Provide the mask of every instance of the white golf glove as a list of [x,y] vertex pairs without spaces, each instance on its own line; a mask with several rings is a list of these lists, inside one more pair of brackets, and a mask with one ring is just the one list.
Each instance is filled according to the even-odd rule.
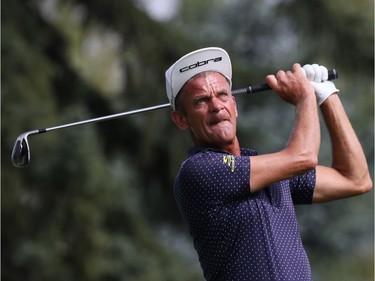
[[328,78],[328,71],[326,67],[316,64],[307,64],[303,66],[302,70],[305,72],[306,76],[311,83],[313,85],[319,106],[331,95],[334,93],[340,92],[339,91],[335,86],[333,82],[327,80]]

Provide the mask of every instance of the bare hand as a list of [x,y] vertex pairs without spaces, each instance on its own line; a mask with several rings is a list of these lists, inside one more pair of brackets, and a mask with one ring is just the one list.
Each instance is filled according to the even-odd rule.
[[279,70],[276,75],[267,75],[266,80],[267,83],[285,102],[295,105],[309,96],[315,96],[314,89],[311,84],[308,80],[303,72],[302,72],[300,64],[296,63],[293,66],[291,71],[287,71]]

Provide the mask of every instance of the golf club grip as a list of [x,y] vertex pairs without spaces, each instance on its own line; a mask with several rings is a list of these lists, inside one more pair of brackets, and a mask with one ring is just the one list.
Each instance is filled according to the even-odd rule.
[[[245,93],[249,94],[263,91],[270,90],[271,88],[268,84],[264,83],[265,84],[256,84],[243,88],[237,89],[232,91],[232,95],[235,95]],[[338,74],[335,68],[330,70],[328,70],[328,79],[326,80],[333,80],[338,78]]]

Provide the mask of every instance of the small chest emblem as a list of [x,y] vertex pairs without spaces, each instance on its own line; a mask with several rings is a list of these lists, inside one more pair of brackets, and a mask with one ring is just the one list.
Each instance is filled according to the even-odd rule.
[[234,172],[235,168],[235,157],[232,155],[224,155],[223,158],[223,164],[224,164],[228,165],[231,169],[231,172]]

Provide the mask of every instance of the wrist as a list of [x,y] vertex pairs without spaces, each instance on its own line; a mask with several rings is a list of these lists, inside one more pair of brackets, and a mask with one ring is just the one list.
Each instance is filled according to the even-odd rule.
[[303,92],[305,93],[301,95],[300,101],[305,102],[312,102],[316,103],[316,97],[315,92],[313,87],[312,87],[308,89],[305,89],[307,90]]
[[310,94],[303,95],[299,100],[295,106],[296,106],[296,113],[300,112],[301,113],[308,114],[308,112],[317,112],[318,106],[316,100],[315,94],[314,93]]
[[325,100],[321,101],[320,105],[319,103],[320,108],[326,107],[327,106],[332,103],[333,103],[337,100],[339,100],[339,97],[338,92],[335,92],[333,93],[326,98]]

